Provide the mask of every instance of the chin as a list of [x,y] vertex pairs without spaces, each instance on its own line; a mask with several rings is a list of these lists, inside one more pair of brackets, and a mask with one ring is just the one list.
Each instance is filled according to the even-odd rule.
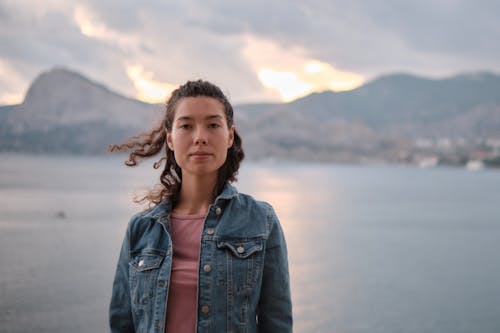
[[216,177],[218,170],[218,168],[201,167],[202,166],[198,167],[195,167],[187,169],[185,169],[185,173],[197,176],[210,176],[215,175]]

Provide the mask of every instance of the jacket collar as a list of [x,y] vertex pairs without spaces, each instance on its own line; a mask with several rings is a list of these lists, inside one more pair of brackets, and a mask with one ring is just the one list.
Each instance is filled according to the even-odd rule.
[[[168,225],[169,216],[172,210],[172,205],[171,201],[167,199],[162,201],[162,202],[155,206],[145,213],[145,217],[149,217],[157,219],[162,224],[166,222]],[[221,201],[226,200],[230,200],[234,198],[238,195],[238,191],[235,187],[228,183],[227,182],[223,190],[220,194],[215,200],[215,203],[219,203]]]
[[221,200],[229,200],[237,196],[238,194],[238,192],[236,188],[230,184],[228,183],[227,182],[223,190],[220,195],[216,198],[215,203],[216,203]]

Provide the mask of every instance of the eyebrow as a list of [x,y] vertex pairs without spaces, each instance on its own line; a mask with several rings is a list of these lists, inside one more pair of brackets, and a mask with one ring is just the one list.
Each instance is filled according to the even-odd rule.
[[[221,115],[210,115],[204,118],[207,120],[216,119],[220,118],[221,119],[224,117]],[[192,120],[193,118],[189,116],[184,116],[177,118],[176,122],[177,121],[181,121]]]

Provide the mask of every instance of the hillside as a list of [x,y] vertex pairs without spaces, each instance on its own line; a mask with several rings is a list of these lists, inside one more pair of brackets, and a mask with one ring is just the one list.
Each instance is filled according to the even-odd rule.
[[[235,106],[237,127],[244,139],[244,146],[249,159],[260,159],[326,161],[361,163],[381,162],[416,163],[431,156],[446,163],[463,164],[470,158],[491,159],[499,154],[500,146],[500,76],[489,72],[463,74],[440,80],[420,77],[407,74],[397,74],[380,77],[352,91],[315,93],[289,103],[266,103]],[[76,153],[95,154],[104,153],[107,144],[121,142],[130,136],[149,129],[162,114],[162,106],[149,104],[121,96],[108,88],[71,71],[58,68],[41,74],[32,84],[22,104],[0,107],[0,151],[12,151],[54,153]]]
[[133,133],[146,130],[161,113],[162,107],[158,105],[152,105],[122,96],[97,83],[90,80],[77,73],[58,68],[42,74],[36,78],[30,87],[22,104],[0,108],[0,150],[7,151],[39,152],[50,153],[103,153],[107,143],[120,142]]

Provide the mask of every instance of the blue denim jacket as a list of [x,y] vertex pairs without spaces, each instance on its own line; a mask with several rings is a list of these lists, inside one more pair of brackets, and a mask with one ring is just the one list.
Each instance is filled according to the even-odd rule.
[[[272,207],[266,203],[257,201],[247,195],[239,193],[233,186],[227,184],[224,190],[210,207],[202,230],[199,266],[197,332],[267,332],[271,333],[292,332],[292,311],[286,245],[282,229]],[[152,208],[136,215],[130,221],[121,250],[115,276],[109,312],[111,332],[164,332],[170,276],[172,252],[172,243],[168,232],[172,207],[169,201],[165,201]]]

